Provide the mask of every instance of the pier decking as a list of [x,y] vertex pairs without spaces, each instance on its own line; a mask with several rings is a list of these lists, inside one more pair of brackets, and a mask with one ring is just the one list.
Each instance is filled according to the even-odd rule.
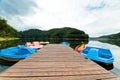
[[37,53],[35,53],[28,58],[25,59],[20,61],[5,71],[1,73],[0,74],[0,80],[119,80],[119,78],[118,78],[114,75],[108,71],[101,67],[95,63],[87,59],[84,59],[81,55],[76,52],[71,48],[67,46],[58,44],[48,44],[50,45],[46,45],[44,48],[40,49]]

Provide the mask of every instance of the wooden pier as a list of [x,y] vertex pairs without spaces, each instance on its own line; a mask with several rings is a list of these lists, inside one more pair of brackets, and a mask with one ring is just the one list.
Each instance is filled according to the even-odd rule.
[[76,52],[71,48],[67,46],[58,44],[51,44],[47,45],[43,48],[38,51],[38,52],[31,55],[30,57],[20,61],[12,66],[6,70],[4,72],[0,73],[0,80],[120,80],[119,78],[118,78],[114,75],[100,66],[93,62],[87,59],[84,59],[81,55]]

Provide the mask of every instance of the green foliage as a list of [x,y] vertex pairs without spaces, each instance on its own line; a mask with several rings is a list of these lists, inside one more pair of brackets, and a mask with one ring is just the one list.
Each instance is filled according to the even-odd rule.
[[31,29],[26,31],[20,32],[20,38],[54,38],[58,39],[63,38],[70,38],[68,39],[72,38],[83,39],[84,40],[89,38],[88,34],[84,33],[86,32],[73,28],[66,27],[62,28],[57,28],[46,31],[44,31],[36,29]]
[[111,35],[108,37],[111,39],[120,39],[120,33],[115,34]]
[[17,30],[16,30],[13,28],[8,24],[7,23],[7,22],[4,18],[3,20],[0,16],[0,37],[18,37],[18,34]]
[[101,38],[105,38],[112,39],[116,39],[114,40],[120,39],[120,31],[119,33],[108,35],[99,37]]
[[120,32],[118,33],[109,35],[98,37],[100,38],[104,38],[100,40],[98,41],[105,42],[119,46],[120,46]]

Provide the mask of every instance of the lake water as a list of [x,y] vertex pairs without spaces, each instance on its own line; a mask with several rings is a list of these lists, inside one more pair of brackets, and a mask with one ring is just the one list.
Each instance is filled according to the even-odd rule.
[[0,64],[0,72],[1,72],[10,67],[11,66]]
[[[107,43],[105,43],[97,41],[89,41],[89,44],[88,42],[87,46],[91,46],[105,48],[109,48],[113,54],[114,58],[115,56],[114,64],[113,62],[114,68],[110,70],[109,71],[111,72],[119,77],[120,77],[120,63],[119,65],[120,61],[120,47],[118,46]],[[10,67],[11,66],[0,64],[0,72],[1,72],[6,69]],[[20,44],[22,43],[17,43]],[[71,43],[72,43],[72,42],[71,41]],[[78,42],[78,44],[79,44],[79,43]],[[76,44],[76,46],[77,46],[77,45]]]

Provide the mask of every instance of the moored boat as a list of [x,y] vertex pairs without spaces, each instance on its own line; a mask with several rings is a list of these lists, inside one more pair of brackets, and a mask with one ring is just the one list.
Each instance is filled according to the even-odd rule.
[[33,41],[31,44],[31,42],[27,42],[26,41],[25,46],[32,48],[40,49],[43,48],[43,45],[41,44],[37,41]]
[[107,65],[113,64],[114,58],[114,57],[111,52],[110,49],[99,48],[95,47],[88,47],[88,46],[79,53],[86,58],[91,59],[91,60],[103,63]]
[[46,45],[50,43],[51,42],[45,41],[40,41],[41,46],[42,45]]
[[82,44],[75,47],[75,51],[77,52],[81,52],[85,47],[85,44],[83,42]]
[[25,58],[29,57],[31,54],[36,52],[38,50],[34,48],[29,48],[25,46],[21,45],[18,46],[14,47],[12,47],[0,50],[0,59],[8,61],[18,61]]
[[60,44],[68,46],[70,46],[70,42],[64,41],[62,42],[60,42]]

